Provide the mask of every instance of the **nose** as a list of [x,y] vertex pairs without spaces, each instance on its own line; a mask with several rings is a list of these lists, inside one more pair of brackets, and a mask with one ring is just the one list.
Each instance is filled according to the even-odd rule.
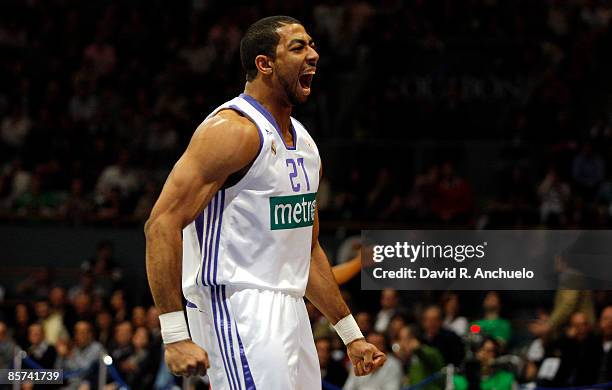
[[315,48],[309,46],[308,53],[306,59],[309,65],[313,66],[317,66],[316,65],[319,59],[319,55]]

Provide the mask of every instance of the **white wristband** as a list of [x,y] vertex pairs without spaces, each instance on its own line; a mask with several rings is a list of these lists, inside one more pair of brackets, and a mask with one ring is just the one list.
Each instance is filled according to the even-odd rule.
[[350,314],[338,321],[334,326],[336,331],[344,343],[346,346],[353,341],[364,337],[355,320],[353,316]]
[[190,339],[190,337],[184,315],[183,311],[176,311],[159,315],[161,330],[161,334],[164,344],[168,344],[188,339]]

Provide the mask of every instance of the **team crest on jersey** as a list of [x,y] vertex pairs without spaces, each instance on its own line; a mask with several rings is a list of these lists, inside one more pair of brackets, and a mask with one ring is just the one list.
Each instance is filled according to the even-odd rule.
[[271,143],[271,150],[274,155],[278,154],[277,153],[277,149],[276,144],[273,139]]

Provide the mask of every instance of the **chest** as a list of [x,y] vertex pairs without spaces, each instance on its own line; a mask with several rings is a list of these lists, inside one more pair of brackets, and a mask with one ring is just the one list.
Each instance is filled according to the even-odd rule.
[[278,133],[266,132],[263,137],[267,137],[263,144],[261,153],[264,153],[263,165],[260,177],[275,194],[296,195],[314,193],[318,191],[320,163],[319,156],[312,141],[299,133],[294,138],[293,147],[288,147]]

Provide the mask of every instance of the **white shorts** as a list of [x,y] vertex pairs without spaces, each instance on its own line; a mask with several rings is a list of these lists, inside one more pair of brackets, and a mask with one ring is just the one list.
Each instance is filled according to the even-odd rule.
[[[187,313],[190,331],[193,341],[205,349],[209,355],[210,367],[208,374],[213,390],[306,390],[321,389],[321,379],[318,358],[307,312],[303,298],[277,291],[253,289],[238,289],[228,286],[214,286],[201,289],[202,297],[198,306],[188,302]],[[208,306],[201,302],[209,302]]]

